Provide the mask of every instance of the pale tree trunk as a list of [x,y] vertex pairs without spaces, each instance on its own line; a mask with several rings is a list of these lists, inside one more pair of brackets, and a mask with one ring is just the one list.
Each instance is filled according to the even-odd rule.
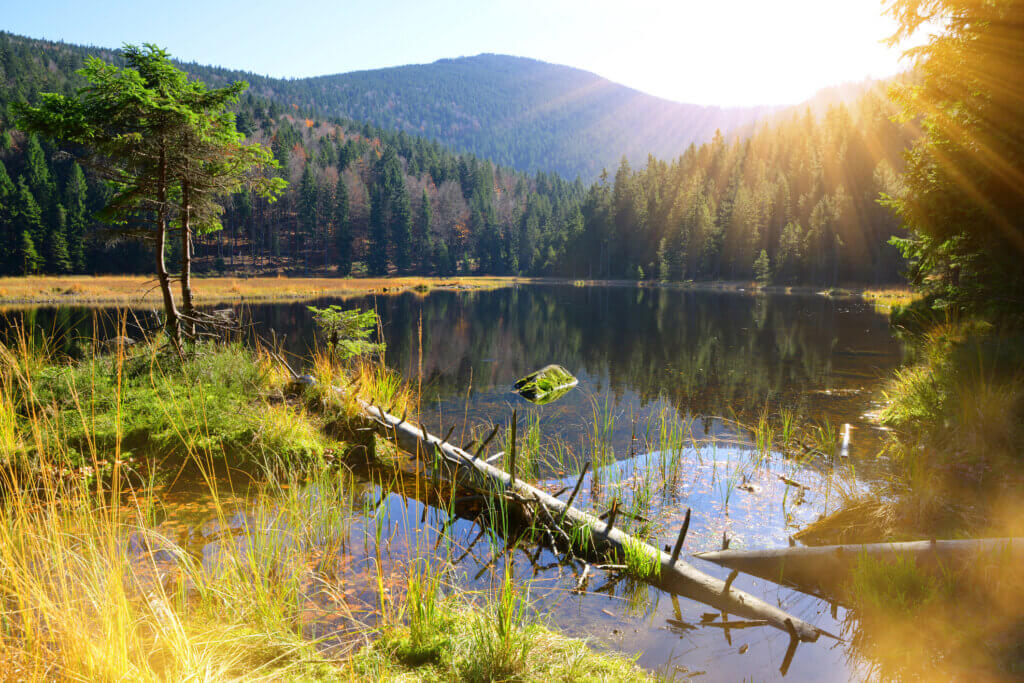
[[167,204],[167,168],[166,153],[163,149],[160,154],[159,171],[159,179],[157,191],[158,211],[156,250],[157,277],[161,289],[166,317],[165,328],[172,343],[180,353],[181,346],[180,316],[174,301],[165,260],[165,252],[167,241],[168,215]]

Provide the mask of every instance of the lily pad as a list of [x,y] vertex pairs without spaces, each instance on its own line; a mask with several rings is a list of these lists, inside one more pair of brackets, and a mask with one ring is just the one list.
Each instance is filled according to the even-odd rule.
[[514,391],[527,400],[538,405],[548,404],[562,397],[578,384],[578,379],[560,365],[551,364],[518,380],[514,385]]

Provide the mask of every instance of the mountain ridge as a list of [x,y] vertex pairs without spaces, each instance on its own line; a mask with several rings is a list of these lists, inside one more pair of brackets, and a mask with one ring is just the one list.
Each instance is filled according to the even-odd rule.
[[[822,94],[859,85],[841,84],[824,88],[803,103],[789,107],[768,105],[745,107],[689,104],[658,97],[582,69],[527,57],[484,52],[473,56],[447,57],[430,62],[288,79],[277,78],[237,69],[179,61],[181,68],[216,87],[241,78],[250,82],[250,94],[321,117],[358,121],[431,139],[455,151],[468,152],[502,166],[531,173],[543,171],[591,182],[604,171],[613,172],[624,157],[634,166],[645,166],[649,157],[673,160],[691,145],[710,141],[717,130],[727,136],[747,137],[760,126],[808,106],[821,113]],[[88,52],[109,59],[119,50],[25,37],[4,32],[9,38],[52,48],[46,52]]]

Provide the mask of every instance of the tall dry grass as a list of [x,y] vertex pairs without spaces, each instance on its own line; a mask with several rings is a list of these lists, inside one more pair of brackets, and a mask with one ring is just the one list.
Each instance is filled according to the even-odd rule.
[[[323,297],[350,297],[407,291],[427,292],[436,289],[481,289],[502,287],[527,280],[519,278],[497,277],[462,277],[440,278],[417,277],[374,278],[224,277],[196,277],[195,300],[201,304],[266,301],[287,301],[310,300]],[[54,304],[161,305],[161,295],[154,279],[142,276],[33,276],[0,278],[0,305]]]

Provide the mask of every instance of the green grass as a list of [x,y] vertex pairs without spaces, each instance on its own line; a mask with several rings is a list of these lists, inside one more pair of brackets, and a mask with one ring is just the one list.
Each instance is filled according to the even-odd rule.
[[632,575],[642,579],[655,578],[660,575],[661,566],[659,561],[646,552],[641,542],[628,537],[622,547],[623,551],[623,560],[628,572]]
[[[0,601],[7,606],[0,627],[0,663],[6,675],[22,680],[543,680],[648,680],[629,658],[593,652],[584,641],[558,636],[530,606],[528,589],[506,575],[494,592],[466,593],[449,583],[444,561],[416,543],[406,566],[390,558],[380,518],[367,513],[366,484],[322,455],[346,445],[323,435],[326,421],[350,417],[355,395],[410,405],[410,390],[379,366],[358,364],[343,371],[319,358],[314,372],[342,392],[306,391],[302,396],[284,396],[285,373],[260,353],[237,345],[202,345],[183,361],[145,345],[73,362],[25,341],[20,348],[0,347],[0,433],[0,521]],[[203,540],[203,553],[163,523],[156,471],[171,474],[187,460],[200,475],[195,495],[223,533]],[[375,562],[379,610],[372,615],[350,610],[345,597],[351,571],[343,561],[353,523],[370,524],[368,554]],[[348,625],[320,638],[309,622],[324,608],[309,596],[326,595]],[[237,495],[219,463],[229,459],[289,467],[259,467],[245,476],[246,495]],[[331,639],[348,634],[371,640],[371,644],[343,657],[332,651]],[[123,477],[128,448],[154,465],[147,478]],[[102,480],[73,473],[108,466]],[[33,477],[16,476],[17,465],[33,468]]]
[[77,467],[109,464],[114,458],[157,459],[174,456],[180,461],[193,457],[264,462],[268,459],[283,463],[314,459],[339,445],[326,438],[302,407],[284,402],[281,377],[270,361],[237,344],[200,346],[184,360],[157,351],[153,346],[144,344],[76,361],[51,357],[46,348],[16,352],[0,348],[0,371],[7,387],[10,412],[0,418],[12,458],[34,464],[42,453],[60,451],[66,466]]
[[350,663],[351,671],[365,680],[466,681],[470,682],[501,681],[649,681],[654,679],[628,658],[593,651],[581,640],[568,638],[555,632],[532,610],[527,594],[519,589],[506,569],[494,590],[474,601],[466,601],[465,596],[431,597],[430,617],[412,617],[408,624],[389,627],[378,641],[358,653]]

